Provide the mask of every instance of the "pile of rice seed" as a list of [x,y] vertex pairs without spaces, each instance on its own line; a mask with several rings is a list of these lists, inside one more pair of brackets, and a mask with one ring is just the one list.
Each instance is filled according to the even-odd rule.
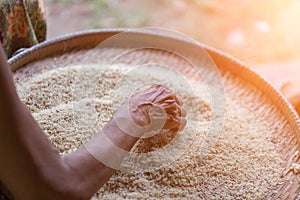
[[[210,94],[205,84],[191,80],[187,83],[186,78],[179,81],[178,74],[171,70],[156,66],[152,66],[142,70],[136,70],[125,65],[113,65],[108,68],[100,64],[70,65],[58,68],[48,66],[48,69],[35,74],[30,78],[26,78],[26,71],[19,70],[14,75],[20,98],[26,105],[60,154],[66,155],[74,151],[87,141],[108,122],[115,110],[132,94],[155,83],[163,83],[176,93],[183,102],[187,112],[188,126],[175,137],[169,144],[151,151],[143,151],[142,147],[147,149],[151,144],[144,141],[142,145],[137,144],[123,163],[123,168],[119,171],[94,195],[93,199],[156,199],[169,198],[180,199],[184,198],[193,199],[262,199],[279,186],[281,172],[283,171],[282,164],[274,138],[273,133],[283,128],[280,123],[273,123],[275,119],[280,122],[279,115],[276,111],[258,91],[230,74],[224,73],[223,78],[226,95],[226,111],[225,122],[215,146],[206,156],[201,156],[201,147],[210,127],[212,107]],[[39,61],[39,65],[52,65],[47,61]]]

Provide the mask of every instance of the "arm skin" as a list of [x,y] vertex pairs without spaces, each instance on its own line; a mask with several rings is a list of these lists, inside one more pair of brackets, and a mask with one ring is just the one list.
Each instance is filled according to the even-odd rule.
[[[113,175],[114,170],[102,164],[89,154],[84,147],[80,149],[69,156],[61,158],[56,150],[52,147],[50,142],[39,126],[25,107],[18,98],[2,47],[0,53],[0,126],[0,180],[13,195],[15,199],[87,199]],[[138,139],[123,133],[116,125],[114,121],[110,121],[102,131],[109,134],[111,141],[129,151]]]
[[[83,147],[68,156],[61,158],[58,153],[52,146],[50,142],[30,113],[18,98],[4,52],[0,44],[0,160],[0,191],[1,189],[1,182],[10,192],[14,199],[28,199],[32,200],[37,199],[88,199],[114,174],[115,170],[108,167],[97,160]],[[102,130],[113,143],[126,150],[130,150],[138,139],[122,132],[112,119]],[[171,127],[176,129],[179,123],[174,123],[174,115],[171,121],[167,122]],[[180,109],[180,103],[176,103],[175,110]],[[138,103],[139,98],[135,99]],[[139,119],[138,115],[135,119]]]
[[[15,199],[88,199],[99,187],[105,183],[115,171],[103,165],[95,159],[83,148],[65,158],[61,158],[39,126],[33,118],[30,113],[20,101],[17,95],[3,49],[0,47],[0,160],[0,180],[10,192]],[[127,141],[124,148],[131,148],[136,140],[123,133],[117,128],[112,121],[104,128],[109,131],[113,131],[112,141]]]
[[[87,199],[112,176],[115,171],[101,163],[89,154],[84,147],[73,153],[69,156],[61,158],[39,126],[25,107],[18,98],[2,47],[0,50],[0,137],[0,180],[13,195],[15,199]],[[132,137],[122,132],[116,125],[114,121],[110,121],[102,131],[109,134],[110,140],[124,149],[130,150],[138,138]]]

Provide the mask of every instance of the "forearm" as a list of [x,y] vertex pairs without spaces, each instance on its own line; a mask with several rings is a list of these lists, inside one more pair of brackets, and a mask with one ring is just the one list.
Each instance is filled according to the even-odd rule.
[[[1,160],[0,165],[0,179],[10,191],[16,199],[33,199],[43,196],[43,200],[47,197],[51,199],[53,194],[56,198],[66,196],[70,199],[75,198],[85,198],[91,195],[111,177],[115,170],[106,166],[94,158],[84,147],[68,156],[63,159],[61,159],[58,153],[52,146],[50,142],[24,105],[19,100],[15,89],[9,68],[6,62],[2,48],[0,48],[0,60],[1,64],[0,69],[0,153]],[[112,121],[103,130],[111,141],[125,150],[130,150],[137,139],[122,133]],[[101,145],[101,140],[98,144]]]
[[40,188],[44,188],[41,190],[47,190],[46,187],[50,188],[54,181],[52,180],[60,180],[61,176],[65,176],[65,167],[59,156],[58,152],[54,150],[49,141],[24,105],[19,100],[15,89],[9,68],[6,62],[5,56],[2,48],[0,46],[0,131],[0,156],[1,160],[0,165],[0,179],[8,189],[17,198],[28,199],[32,198],[32,194],[38,194]]
[[16,103],[17,103],[17,94],[15,90],[13,80],[11,76],[11,72],[8,65],[6,60],[6,56],[2,47],[0,43],[0,101],[1,111],[3,108],[7,108],[7,107]]
[[[28,118],[24,124],[23,120],[10,124],[8,122],[6,130],[1,129],[1,133],[6,132],[8,133],[13,132],[17,134],[13,136],[9,135],[2,135],[0,140],[5,141],[0,148],[1,165],[0,176],[8,189],[17,197],[24,199],[33,199],[32,194],[36,194],[36,197],[46,195],[49,197],[52,195],[64,195],[75,198],[85,197],[89,197],[95,193],[115,172],[115,170],[105,165],[95,158],[83,147],[65,158],[61,159],[56,151],[51,146],[47,138],[45,138],[43,133],[33,119],[29,121]],[[127,135],[120,131],[114,123],[110,122],[102,131],[114,144],[125,150],[130,150],[137,140],[137,138]],[[17,112],[18,120],[32,117],[28,111]],[[24,130],[30,130],[25,135]],[[102,141],[95,141],[100,145]],[[113,159],[114,155],[108,155]],[[18,111],[21,109],[15,108]]]
[[[81,178],[77,182],[81,184],[82,188],[81,190],[85,191],[87,196],[90,196],[96,192],[104,183],[108,181],[110,177],[114,174],[116,170],[104,164],[101,160],[97,160],[94,156],[90,154],[86,147],[83,146],[82,148],[68,156],[64,157],[64,160],[73,171],[75,177]],[[122,132],[115,123],[113,119],[102,129],[100,134],[104,134],[112,143],[118,147],[127,151],[131,149],[138,139]],[[92,139],[100,146],[105,142],[101,140],[97,136]],[[115,159],[115,155],[108,155],[111,160]]]

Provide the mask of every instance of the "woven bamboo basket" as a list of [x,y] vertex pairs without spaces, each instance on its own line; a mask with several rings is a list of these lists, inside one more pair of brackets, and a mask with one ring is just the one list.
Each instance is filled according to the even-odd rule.
[[[300,121],[298,115],[284,96],[264,79],[249,69],[246,65],[234,58],[217,50],[203,44],[189,41],[177,35],[163,33],[159,33],[149,30],[145,30],[141,31],[130,31],[128,40],[133,39],[147,46],[151,45],[155,48],[159,48],[162,46],[173,49],[176,48],[184,49],[185,51],[196,52],[204,48],[208,53],[219,69],[226,71],[238,76],[244,81],[252,85],[262,92],[282,114],[292,129],[292,132],[287,133],[284,136],[286,145],[281,149],[281,156],[285,158],[293,157],[297,151],[300,151]],[[123,29],[103,29],[101,30],[92,30],[66,35],[53,40],[47,41],[27,49],[13,57],[8,61],[12,70],[15,71],[32,62],[57,55],[60,55],[77,50],[94,48],[100,43],[111,37],[127,30]],[[267,199],[296,199],[300,188],[300,174],[297,175],[287,169],[284,173],[284,177],[285,183],[276,191],[267,196]],[[300,162],[300,155],[291,162]],[[122,42],[116,46],[122,47]]]

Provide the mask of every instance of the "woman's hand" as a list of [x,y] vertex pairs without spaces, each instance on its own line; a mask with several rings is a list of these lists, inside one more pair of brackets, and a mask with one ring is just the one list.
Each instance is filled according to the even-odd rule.
[[[162,137],[164,135],[161,130],[166,129],[176,132],[186,124],[186,120],[184,119],[185,113],[181,108],[182,104],[175,95],[174,93],[164,86],[160,85],[155,85],[150,88],[136,94],[131,97],[115,112],[111,121],[103,128],[101,132],[94,136],[94,138],[85,144],[85,149],[96,159],[107,166],[113,169],[119,169],[123,160],[128,154],[130,150],[138,140],[138,139],[147,137],[151,140],[152,136],[158,134]],[[114,154],[114,158],[110,156]]]
[[134,95],[120,107],[114,115],[113,118],[118,127],[125,133],[138,138],[142,137],[146,132],[153,131],[159,131],[163,129],[167,129],[176,132],[181,129],[186,125],[185,112],[182,108],[182,103],[176,96],[173,92],[166,87],[162,85],[155,85],[150,88]]
[[182,108],[182,103],[173,92],[166,87],[162,85],[155,85],[150,88],[136,94],[130,98],[129,103],[130,112],[131,116],[135,123],[141,126],[147,125],[151,122],[150,115],[150,108],[154,106],[163,109],[166,113],[166,120],[163,128],[166,129],[174,130],[178,131],[179,127],[186,124],[185,116],[185,112]]

